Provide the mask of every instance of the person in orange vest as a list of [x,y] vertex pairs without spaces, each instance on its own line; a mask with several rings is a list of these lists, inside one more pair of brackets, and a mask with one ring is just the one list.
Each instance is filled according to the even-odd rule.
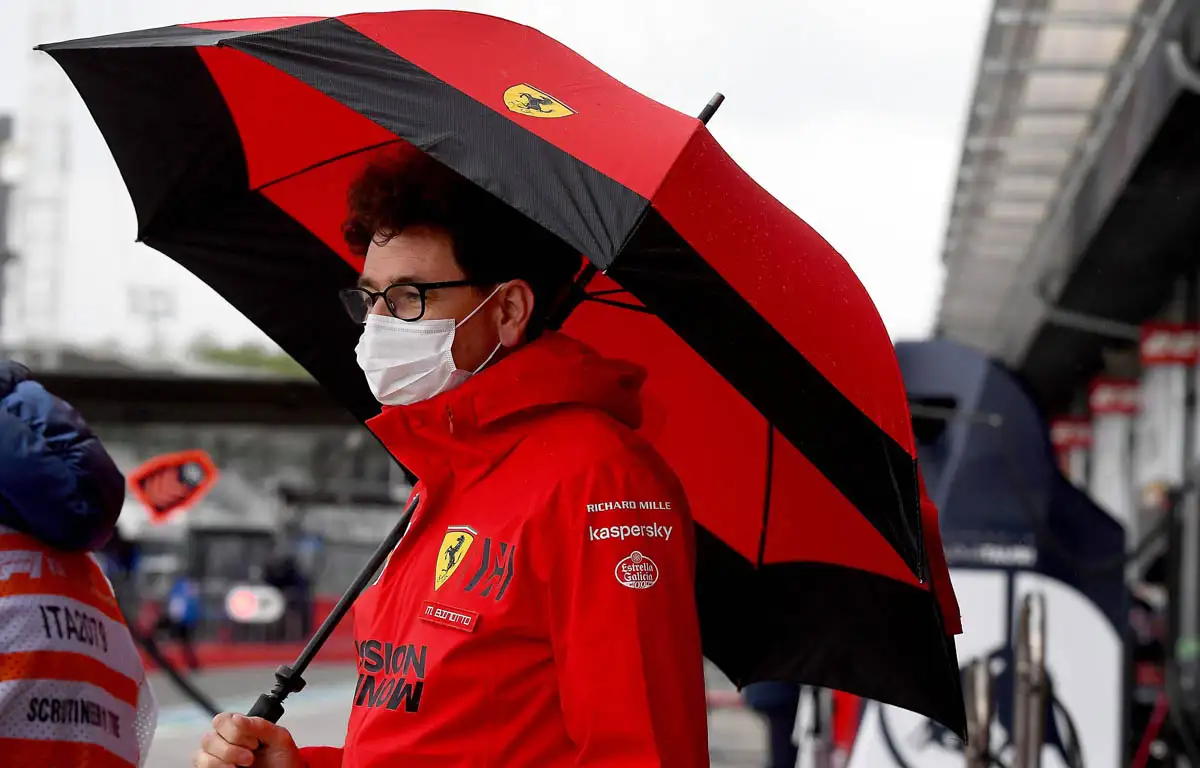
[[144,763],[156,722],[157,709],[138,650],[118,606],[112,588],[93,553],[111,537],[126,494],[124,477],[79,414],[32,379],[27,367],[0,360],[0,754],[3,765],[124,768]]

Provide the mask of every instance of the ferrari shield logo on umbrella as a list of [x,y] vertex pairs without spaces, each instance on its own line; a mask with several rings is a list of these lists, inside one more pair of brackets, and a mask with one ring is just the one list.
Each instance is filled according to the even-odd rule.
[[518,84],[507,89],[504,94],[504,102],[511,111],[527,116],[539,118],[559,118],[566,117],[576,114],[573,110],[553,97],[527,84]]
[[446,531],[438,556],[435,574],[435,591],[441,588],[451,577],[462,563],[477,533],[474,529],[467,526],[452,526]]

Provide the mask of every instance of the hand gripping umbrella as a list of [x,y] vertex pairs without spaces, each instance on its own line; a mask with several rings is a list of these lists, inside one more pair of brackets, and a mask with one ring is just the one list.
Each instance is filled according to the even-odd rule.
[[411,11],[326,18],[253,19],[171,27],[43,46],[65,68],[108,142],[136,207],[140,239],[193,271],[265,331],[361,420],[379,412],[354,361],[358,328],[347,322],[335,292],[354,281],[363,263],[341,241],[347,186],[373,154],[405,143],[426,152],[576,247],[589,260],[562,328],[603,352],[647,366],[645,432],[685,483],[698,527],[697,594],[705,653],[738,684],[777,678],[843,690],[924,713],[961,732],[964,716],[953,641],[958,621],[932,509],[921,507],[912,431],[902,381],[888,335],[870,299],[845,262],[824,240],[737,167],[700,121],[645,98],[538,31],[502,19],[458,12]]

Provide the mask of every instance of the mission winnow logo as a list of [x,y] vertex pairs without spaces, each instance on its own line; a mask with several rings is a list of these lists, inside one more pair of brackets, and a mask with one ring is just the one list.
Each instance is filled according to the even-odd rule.
[[401,709],[412,714],[419,710],[426,672],[427,646],[401,643],[383,642],[372,638],[356,644],[360,670],[353,703],[357,707],[382,708],[394,711]]

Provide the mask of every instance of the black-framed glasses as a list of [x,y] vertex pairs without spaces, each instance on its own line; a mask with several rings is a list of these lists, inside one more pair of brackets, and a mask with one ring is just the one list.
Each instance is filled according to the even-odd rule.
[[428,291],[432,290],[461,287],[475,287],[492,284],[476,280],[454,280],[448,281],[416,283],[412,282],[391,284],[380,291],[373,291],[360,287],[347,288],[340,291],[339,296],[348,314],[355,323],[363,324],[379,299],[383,298],[388,310],[393,317],[408,322],[414,322],[422,318],[426,310]]

